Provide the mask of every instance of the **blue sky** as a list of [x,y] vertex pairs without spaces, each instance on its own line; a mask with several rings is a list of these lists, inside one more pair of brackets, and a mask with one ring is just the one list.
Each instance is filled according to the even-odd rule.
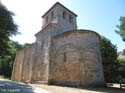
[[12,38],[13,40],[17,41],[22,44],[27,43],[33,43],[35,40],[34,34],[40,31],[42,25],[42,21],[41,17],[54,3],[58,1],[68,8],[74,12],[78,15],[77,20],[78,28],[81,29],[88,29],[93,30],[111,40],[112,43],[117,45],[118,49],[118,51],[120,51],[125,48],[125,42],[123,42],[120,36],[116,34],[114,30],[117,29],[116,26],[116,25],[120,24],[119,20],[120,16],[125,16],[125,0],[1,0],[4,5],[10,10],[14,12],[16,15],[14,18],[15,22],[19,25],[19,30],[22,34]]

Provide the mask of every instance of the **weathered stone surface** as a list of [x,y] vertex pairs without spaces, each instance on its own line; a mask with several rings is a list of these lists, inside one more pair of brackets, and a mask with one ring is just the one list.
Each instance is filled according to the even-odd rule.
[[12,80],[19,81],[21,80],[22,67],[24,56],[24,50],[20,51],[19,50],[16,54],[15,62],[14,63],[13,67]]
[[[99,44],[99,35],[95,32],[88,30],[74,30],[72,29],[77,29],[76,20],[76,15],[72,12],[59,3],[56,3],[43,17],[43,23],[42,30],[35,35],[36,37],[36,42],[25,48],[20,51],[17,52],[16,58],[15,60],[13,69],[12,80],[27,82],[27,81],[31,82],[38,81],[46,81],[49,83],[72,86],[91,86],[102,85],[104,84],[104,80],[102,67],[100,51]],[[64,12],[68,13],[64,16]]]
[[[102,70],[102,66],[100,56],[99,41],[99,37],[96,33],[87,31],[85,30],[74,30],[72,31],[71,31],[63,33],[63,35],[59,35],[54,38],[53,37],[52,44],[54,46],[51,46],[50,61],[51,59],[49,66],[50,81],[54,82],[59,81],[72,81],[77,82],[80,84],[84,84],[88,85],[94,82],[96,82],[98,85],[101,81],[103,83],[104,80]],[[75,82],[74,84],[76,84]]]

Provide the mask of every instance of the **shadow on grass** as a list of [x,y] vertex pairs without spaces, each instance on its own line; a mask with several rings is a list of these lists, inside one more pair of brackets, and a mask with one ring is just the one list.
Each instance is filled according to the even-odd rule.
[[1,81],[0,79],[0,93],[33,93],[34,90],[33,87],[30,86],[25,84],[20,84],[17,82],[10,81],[4,80]]

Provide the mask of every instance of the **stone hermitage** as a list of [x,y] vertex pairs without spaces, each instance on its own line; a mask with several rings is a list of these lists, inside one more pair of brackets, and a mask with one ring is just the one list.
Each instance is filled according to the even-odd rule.
[[32,44],[17,52],[15,60],[13,67],[13,70],[11,79],[15,81],[35,83],[41,82],[42,83],[61,85],[72,86],[97,86],[104,85],[104,79],[103,70],[102,66],[100,49],[99,40],[100,37],[99,34],[93,31],[89,30],[81,29],[77,30],[77,21],[76,19],[77,15],[64,6],[58,2],[57,1],[42,17],[42,30],[35,34],[36,38],[36,41]]

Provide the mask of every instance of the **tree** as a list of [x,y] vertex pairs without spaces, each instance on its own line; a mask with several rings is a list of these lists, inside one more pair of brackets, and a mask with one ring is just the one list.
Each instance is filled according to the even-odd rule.
[[[8,10],[1,2],[0,0],[0,68],[1,66],[0,70],[1,70],[0,74],[5,74],[9,73],[4,71],[6,71],[5,69],[5,65],[7,69],[7,71],[9,71],[9,67],[8,63],[6,63],[11,61],[8,61],[12,58],[11,55],[12,57],[11,45],[10,43],[11,41],[9,37],[13,37],[11,36],[16,35],[20,32],[18,32],[18,27],[15,23],[13,19],[14,13]],[[8,68],[7,66],[8,65]]]
[[120,58],[122,57],[118,57],[115,63],[114,64],[114,80],[117,84],[118,83],[124,80],[125,83],[125,57]]
[[15,24],[13,19],[14,13],[10,11],[0,2],[0,57],[4,57],[4,54],[8,53],[9,47],[8,41],[9,42],[10,41],[9,37],[15,35],[19,33],[18,30],[19,29],[16,27],[19,27]]
[[1,68],[0,72],[1,70],[0,74],[6,77],[10,78],[11,76],[13,65],[15,58],[16,54],[16,50],[17,51],[23,48],[23,45],[19,44],[19,43],[14,41],[10,41],[9,44],[9,48],[10,46],[9,50],[9,54],[6,54],[3,59],[0,59],[0,70]]
[[106,82],[112,82],[112,81],[113,76],[112,78],[113,74],[112,76],[113,72],[113,65],[117,58],[117,47],[110,42],[111,41],[106,38],[102,36],[100,39],[101,52],[102,60],[103,67],[104,71],[104,75]]
[[119,29],[114,31],[121,36],[123,41],[125,41],[125,16],[121,16],[120,19],[120,25],[116,25],[116,27]]

